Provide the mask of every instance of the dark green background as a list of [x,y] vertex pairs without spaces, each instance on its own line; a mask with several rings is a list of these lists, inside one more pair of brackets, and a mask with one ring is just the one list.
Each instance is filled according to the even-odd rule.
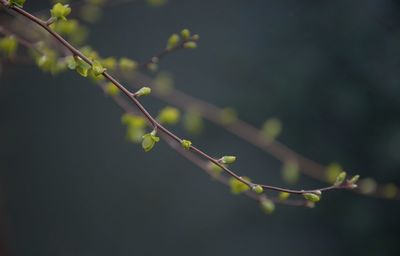
[[[72,72],[54,78],[32,67],[6,67],[0,79],[0,145],[1,231],[4,250],[8,255],[75,255],[191,255],[400,255],[400,211],[399,202],[373,199],[346,192],[328,193],[314,210],[279,206],[274,215],[266,216],[252,200],[231,195],[226,187],[213,182],[197,168],[161,143],[150,153],[143,153],[142,149],[125,141],[124,127],[120,123],[121,110],[89,82]],[[104,56],[126,56],[142,61],[161,49],[170,34],[186,27],[201,35],[199,49],[180,52],[162,62],[160,69],[173,72],[177,88],[222,107],[233,106],[243,119],[258,127],[270,116],[280,117],[284,124],[282,141],[306,156],[325,164],[338,160],[346,169],[362,175],[375,177],[377,181],[400,183],[400,6],[397,1],[375,0],[300,1],[226,0],[177,0],[160,9],[150,8],[140,1],[107,9],[103,20],[91,28],[90,44]],[[213,125],[207,124],[206,133],[191,140],[212,154],[236,154],[240,158],[235,167],[243,173],[269,184],[281,185],[278,161]],[[147,98],[142,102],[155,114],[163,105],[153,98]],[[48,7],[43,1],[27,0],[26,9],[33,11]],[[312,187],[320,185],[303,176],[296,187]],[[173,128],[178,134],[185,135],[181,128]]]

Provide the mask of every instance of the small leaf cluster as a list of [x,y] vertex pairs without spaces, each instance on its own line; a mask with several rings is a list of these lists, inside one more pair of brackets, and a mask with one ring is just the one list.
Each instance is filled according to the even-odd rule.
[[18,45],[17,39],[13,36],[6,36],[8,37],[1,38],[0,41],[0,52],[2,52],[5,56],[9,57],[13,57],[17,51]]
[[51,15],[51,18],[54,20],[62,20],[66,21],[67,20],[67,16],[71,13],[71,9],[68,4],[66,4],[56,3],[50,11]]
[[166,50],[171,50],[176,48],[182,46],[187,49],[193,49],[197,48],[197,42],[195,42],[199,40],[199,35],[196,34],[192,36],[190,30],[188,29],[185,29],[181,30],[180,34],[175,33],[171,35],[170,36],[167,41],[166,48]]

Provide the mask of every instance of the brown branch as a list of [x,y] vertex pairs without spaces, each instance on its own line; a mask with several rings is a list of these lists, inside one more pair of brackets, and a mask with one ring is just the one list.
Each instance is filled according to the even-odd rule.
[[[159,123],[146,109],[138,100],[136,94],[132,92],[120,83],[111,75],[105,71],[102,74],[105,78],[116,86],[139,110],[151,124],[155,130],[161,131],[166,136],[167,136],[172,140],[178,143],[182,143],[184,141]],[[19,7],[13,5],[9,5],[7,0],[1,0],[1,2],[5,7],[10,9],[25,17],[32,22],[35,23],[44,29],[75,56],[79,57],[88,64],[92,66],[93,62],[81,52],[48,26],[47,22],[40,19]],[[192,145],[190,145],[188,149],[192,152],[213,163],[221,168],[228,174],[246,185],[250,188],[253,189],[260,185],[255,183],[250,182],[238,175],[220,162],[219,160],[212,157],[198,148]],[[302,194],[308,192],[319,192],[316,190],[291,190],[265,185],[261,185],[263,187],[267,189],[296,194]],[[330,190],[338,188],[351,188],[348,186],[333,187],[328,187],[322,189],[324,190]]]

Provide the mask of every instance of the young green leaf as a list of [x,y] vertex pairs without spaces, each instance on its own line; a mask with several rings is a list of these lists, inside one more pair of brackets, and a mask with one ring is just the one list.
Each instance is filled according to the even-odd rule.
[[253,191],[258,194],[260,194],[264,192],[264,190],[260,185],[256,185],[252,187],[252,191]]
[[62,5],[64,4],[58,3],[56,3],[50,11],[51,15],[51,17],[57,20],[67,20],[66,16],[67,17],[70,14],[71,10],[71,9],[68,4]]
[[100,62],[96,61],[94,61],[92,65],[92,69],[95,76],[98,76],[104,73],[106,69],[104,68]]
[[23,6],[26,1],[27,0],[9,0],[9,6],[16,6],[22,8],[23,8]]
[[182,141],[181,139],[181,145],[185,150],[189,150],[192,144],[192,142],[188,140],[183,139]]
[[[229,183],[232,195],[233,194],[239,194],[246,191],[250,190],[249,186],[244,183],[241,181],[233,177],[232,176],[229,180]],[[249,182],[252,181],[247,177],[243,177],[243,179]]]
[[159,137],[156,137],[155,134],[154,135],[152,131],[152,133],[150,133],[143,135],[142,146],[142,147],[146,153],[147,152],[149,151],[154,147],[155,143],[159,141]]
[[84,77],[87,77],[88,75],[89,70],[91,69],[91,65],[90,65],[79,57],[75,57],[76,67],[76,71],[81,75]]

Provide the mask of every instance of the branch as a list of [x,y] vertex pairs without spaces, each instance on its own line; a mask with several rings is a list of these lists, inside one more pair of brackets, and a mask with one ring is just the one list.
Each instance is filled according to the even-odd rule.
[[[347,182],[339,185],[326,187],[321,189],[305,190],[292,190],[266,185],[262,185],[248,181],[237,174],[221,163],[220,159],[215,159],[200,149],[190,144],[185,146],[184,143],[185,141],[166,128],[157,121],[146,109],[139,101],[137,93],[133,93],[119,82],[111,75],[104,70],[100,73],[107,80],[116,86],[139,110],[153,127],[155,131],[160,131],[171,140],[183,145],[187,150],[213,163],[223,169],[226,173],[247,186],[254,191],[258,193],[262,193],[264,188],[269,190],[273,190],[293,194],[300,194],[305,195],[311,192],[313,195],[320,194],[322,190],[325,191],[336,189],[348,189],[352,188],[351,184]],[[93,67],[94,62],[91,60],[57,33],[50,28],[47,22],[40,19],[19,7],[10,4],[5,0],[1,0],[1,3],[6,7],[16,12],[44,29],[57,41],[67,49],[70,51],[73,56],[78,57],[88,64]]]

